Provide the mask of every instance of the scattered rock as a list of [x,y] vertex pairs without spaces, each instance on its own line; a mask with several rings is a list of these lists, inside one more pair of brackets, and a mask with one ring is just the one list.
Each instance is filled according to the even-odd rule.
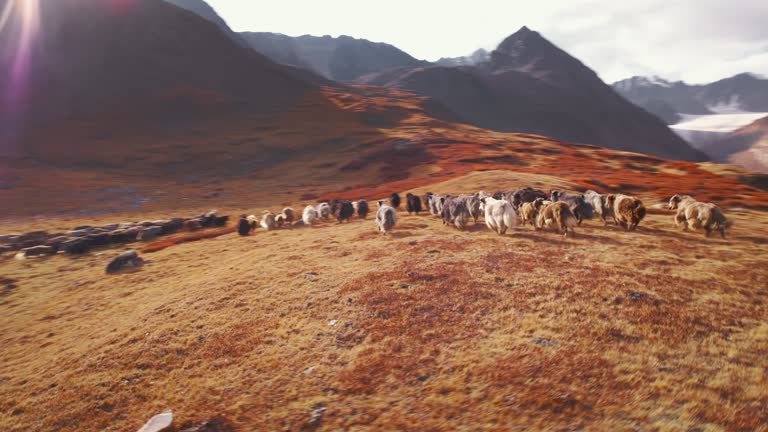
[[139,232],[136,238],[141,241],[147,242],[152,241],[162,234],[163,230],[162,226],[150,226],[146,227]]
[[66,241],[61,244],[61,250],[63,250],[69,254],[84,254],[89,250],[91,245],[89,240],[85,238],[77,238]]
[[186,221],[185,221],[183,225],[185,229],[189,230],[190,231],[195,231],[202,228],[203,227],[202,222],[200,219],[191,219]]
[[52,255],[56,253],[56,250],[52,246],[40,245],[21,250],[25,257],[30,257],[48,255]]
[[10,244],[11,243],[15,243],[19,239],[21,235],[19,234],[9,234],[7,235],[0,235],[0,243]]
[[144,264],[144,260],[138,256],[137,252],[133,250],[121,254],[109,263],[106,268],[106,272],[110,274],[119,272],[123,270],[140,267]]
[[10,293],[12,289],[17,289],[16,280],[8,278],[4,278],[0,277],[0,295],[4,295]]
[[184,219],[180,218],[173,218],[170,220],[166,221],[162,226],[163,235],[175,233],[183,227]]
[[92,233],[90,229],[81,229],[79,230],[74,230],[67,233],[68,237],[84,237]]
[[531,342],[538,345],[546,347],[552,347],[557,346],[557,343],[545,338],[537,337],[531,338]]
[[92,246],[102,246],[110,244],[111,239],[111,235],[108,233],[94,233],[84,237],[88,240]]
[[307,425],[306,425],[308,429],[314,429],[320,426],[320,424],[322,421],[326,408],[323,404],[319,404],[315,406],[310,415],[310,418]]
[[50,236],[48,234],[46,231],[36,231],[32,232],[26,233],[20,236],[17,241],[23,242],[30,241],[43,241]]
[[161,431],[170,427],[173,421],[173,417],[172,412],[169,411],[156,415],[149,420],[138,432],[157,432]]

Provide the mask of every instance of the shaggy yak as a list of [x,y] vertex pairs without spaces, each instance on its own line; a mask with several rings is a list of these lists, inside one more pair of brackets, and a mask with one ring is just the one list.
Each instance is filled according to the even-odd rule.
[[302,220],[305,226],[310,226],[314,223],[319,219],[319,215],[317,209],[311,205],[307,205],[303,211]]
[[461,197],[449,197],[447,198],[440,198],[444,200],[443,205],[443,214],[442,212],[443,223],[449,225],[453,225],[460,230],[463,230],[467,225],[472,216],[467,205],[468,204],[468,200]]
[[636,197],[618,194],[618,195],[611,194],[606,197],[606,201],[607,205],[613,208],[614,216],[619,224],[627,231],[633,231],[646,215],[646,209],[641,201]]
[[276,227],[275,215],[269,210],[265,210],[261,219],[260,225],[263,229],[267,231],[275,229]]
[[259,219],[254,215],[249,215],[247,218],[247,220],[251,227],[251,230],[256,230],[259,224]]
[[362,199],[361,198],[358,202],[357,200],[357,206],[356,210],[357,214],[360,219],[365,219],[370,211],[369,206],[366,200]]
[[534,228],[537,228],[536,223],[536,219],[538,214],[545,202],[544,198],[537,198],[532,202],[523,202],[521,208],[521,214],[522,224],[530,223]]
[[435,194],[431,192],[428,192],[423,196],[422,201],[424,208],[431,213],[431,202]]
[[284,214],[280,213],[281,214],[275,215],[275,224],[277,228],[282,228],[285,223],[285,218]]
[[732,226],[732,222],[727,220],[723,212],[717,205],[710,203],[698,202],[693,197],[686,195],[674,195],[669,202],[669,208],[677,211],[674,219],[676,228],[682,225],[684,230],[693,230],[704,227],[705,233],[705,237],[709,237],[713,229],[719,231],[722,238],[725,238],[725,230]]
[[441,196],[438,194],[432,194],[429,198],[428,211],[434,216],[441,216],[442,210]]
[[396,209],[400,207],[401,201],[401,197],[396,193],[392,193],[390,197],[390,203],[392,207]]
[[252,226],[245,214],[243,214],[240,218],[238,224],[238,234],[242,236],[248,236],[252,229]]
[[385,200],[378,200],[378,209],[376,215],[376,223],[378,227],[379,231],[385,234],[389,233],[393,229],[397,222],[397,217],[396,212],[394,208],[386,204]]
[[554,202],[543,207],[538,213],[536,225],[540,228],[551,227],[553,226],[557,229],[558,233],[562,232],[567,237],[569,228],[571,228],[571,233],[575,234],[572,228],[578,225],[578,220],[567,203],[561,201],[559,202]]
[[418,215],[421,210],[422,212],[422,203],[421,198],[411,193],[406,193],[406,209],[409,214],[414,213]]
[[607,219],[609,218],[613,219],[615,225],[618,223],[615,217],[613,207],[607,204],[607,195],[600,194],[592,190],[588,190],[584,195],[585,200],[592,208],[594,213],[598,215],[605,225],[609,225]]
[[354,215],[355,211],[353,206],[351,202],[347,201],[336,201],[333,206],[332,209],[333,214],[336,218],[339,224],[345,221],[349,222],[350,218]]
[[557,190],[552,190],[550,200],[553,202],[566,202],[574,215],[577,219],[579,226],[583,219],[591,219],[594,217],[592,207],[586,201],[584,195],[575,194],[564,192]]
[[487,197],[486,194],[480,194],[480,200],[484,209],[485,215],[485,222],[488,228],[501,235],[505,234],[507,230],[516,225],[517,221],[516,213],[511,203],[505,200],[499,200],[492,197]]
[[293,222],[298,220],[298,219],[297,215],[294,209],[289,207],[287,207],[283,209],[282,213],[285,224],[286,223],[290,226],[291,226]]
[[544,191],[538,190],[528,187],[514,191],[511,195],[511,201],[513,205],[516,209],[520,208],[524,203],[530,203],[534,202],[537,198],[547,199],[547,195]]
[[327,220],[332,213],[332,210],[330,204],[326,202],[321,202],[323,203],[318,204],[316,208],[316,210],[318,217]]
[[481,191],[472,195],[459,195],[458,200],[464,202],[473,221],[476,225],[478,218],[482,215],[480,198],[481,196]]

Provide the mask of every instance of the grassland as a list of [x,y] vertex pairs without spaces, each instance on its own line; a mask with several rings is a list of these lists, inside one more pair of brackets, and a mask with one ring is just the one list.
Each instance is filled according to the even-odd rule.
[[[752,210],[728,212],[736,223],[726,240],[674,230],[670,215],[654,211],[633,234],[588,220],[572,239],[526,227],[500,238],[480,225],[461,232],[442,226],[437,218],[403,215],[393,237],[380,237],[371,220],[255,234],[244,239],[234,234],[178,245],[144,256],[151,262],[139,271],[107,277],[102,270],[116,249],[74,258],[62,256],[21,261],[0,257],[0,431],[134,431],[149,417],[169,408],[175,412],[175,430],[217,418],[226,430],[457,430],[766,431],[768,420],[768,213]],[[543,176],[523,170],[474,172],[421,187],[414,192],[501,189],[521,184],[576,188],[583,184],[566,176]],[[661,195],[640,194],[648,206],[661,201]]]

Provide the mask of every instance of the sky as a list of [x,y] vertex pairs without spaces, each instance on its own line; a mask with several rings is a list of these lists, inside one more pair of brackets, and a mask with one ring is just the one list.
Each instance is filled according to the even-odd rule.
[[509,34],[526,25],[578,58],[598,73],[605,82],[610,82],[636,75],[657,75],[664,78],[692,83],[706,83],[746,71],[768,77],[768,0],[640,0],[632,1],[610,0],[389,0],[385,2],[365,0],[285,0],[268,2],[253,0],[207,0],[235,31],[265,31],[297,36],[305,34],[338,36],[342,34],[392,44],[417,58],[433,61],[439,58],[466,55],[479,48],[492,49]]

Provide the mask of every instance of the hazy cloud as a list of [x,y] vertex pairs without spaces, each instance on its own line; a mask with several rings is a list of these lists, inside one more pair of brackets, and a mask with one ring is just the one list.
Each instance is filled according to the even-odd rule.
[[539,0],[535,1],[479,0],[472,2],[451,2],[431,0],[392,0],[385,2],[346,0],[262,2],[238,0],[209,0],[235,30],[268,31],[289,34],[337,35],[342,34],[393,44],[420,59],[435,60],[440,57],[465,55],[480,47],[489,49],[523,25],[527,25],[582,60],[608,82],[639,74],[657,74],[668,79],[683,79],[692,83],[712,81],[742,72],[752,72],[768,76],[768,0],[648,0],[629,2],[610,0]]

